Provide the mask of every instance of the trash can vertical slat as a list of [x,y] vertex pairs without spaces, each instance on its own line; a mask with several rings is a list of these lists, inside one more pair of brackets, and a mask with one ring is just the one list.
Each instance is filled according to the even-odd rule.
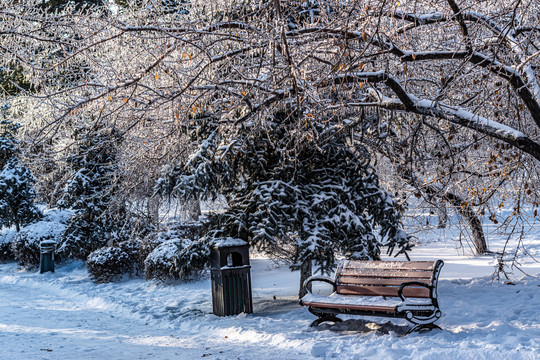
[[226,310],[228,314],[232,314],[234,313],[232,294],[233,296],[232,288],[233,290],[232,283],[232,278],[228,275],[230,275],[228,272],[227,276],[228,282],[227,292],[224,292],[224,296],[226,297],[227,308]]

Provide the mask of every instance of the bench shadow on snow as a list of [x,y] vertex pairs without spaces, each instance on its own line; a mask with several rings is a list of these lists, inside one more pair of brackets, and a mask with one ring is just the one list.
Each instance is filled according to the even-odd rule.
[[295,310],[301,309],[301,307],[296,299],[279,299],[267,300],[253,299],[253,312],[258,316],[268,316],[284,314],[289,312]]
[[377,323],[360,319],[347,319],[342,322],[334,323],[325,323],[313,328],[313,331],[318,331],[327,330],[347,334],[358,333],[365,335],[371,334],[378,335],[388,335],[392,333],[398,336],[405,336],[411,327],[408,325],[398,325],[391,322]]
[[[411,328],[411,324],[396,324],[390,321],[382,322],[378,323],[364,319],[347,319],[342,322],[336,323],[323,323],[316,327],[307,327],[306,331],[331,331],[344,334],[356,334],[367,335],[371,334],[378,335],[387,335],[392,334],[396,336],[405,336]],[[286,315],[292,311],[302,309],[302,307],[298,304],[298,300],[294,299],[276,299],[270,300],[254,299],[254,314],[263,317],[267,316]],[[419,332],[423,333],[424,331]]]
[[[392,334],[396,336],[405,336],[412,326],[409,324],[396,324],[390,321],[384,321],[379,323],[363,319],[347,319],[342,322],[334,323],[323,323],[316,327],[307,327],[306,331],[331,331],[344,334],[379,335],[387,335]],[[254,299],[253,305],[256,316],[267,317],[288,315],[291,311],[303,309],[296,299],[276,299],[270,300]],[[421,331],[419,333],[428,333],[431,331]],[[435,332],[435,329],[430,332]]]

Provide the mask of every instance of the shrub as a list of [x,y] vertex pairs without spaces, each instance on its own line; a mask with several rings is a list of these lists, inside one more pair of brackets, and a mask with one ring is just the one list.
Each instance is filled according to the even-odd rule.
[[148,279],[157,279],[163,281],[167,280],[169,278],[176,279],[180,279],[180,274],[175,271],[175,259],[176,255],[182,248],[182,240],[178,239],[171,239],[173,240],[168,240],[160,244],[149,254],[144,262],[145,276]]
[[[147,238],[141,247],[140,255],[144,257],[145,278],[150,279],[157,279],[163,281],[170,279],[180,279],[195,274],[198,270],[202,270],[204,266],[200,266],[199,256],[187,252],[187,248],[192,249],[192,245],[198,242],[204,230],[200,223],[170,222],[166,228]],[[195,265],[186,264],[185,261],[193,261]]]
[[16,234],[16,230],[13,228],[4,228],[0,234],[0,263],[6,263],[4,262],[14,261],[15,259],[12,249],[12,243],[14,238]]
[[59,241],[59,245],[57,251],[63,258],[86,260],[91,253],[112,244],[117,244],[121,242],[128,241],[132,238],[132,234],[127,231],[127,229],[131,230],[130,226],[132,222],[129,214],[124,214],[122,219],[105,216],[99,220],[90,220],[85,213],[76,212],[69,220],[62,236]]
[[181,278],[188,278],[198,274],[208,267],[211,249],[211,243],[204,238],[197,241],[193,241],[182,249],[177,255],[174,260],[175,270]]
[[139,246],[139,250],[138,254],[137,265],[139,269],[145,269],[145,261],[152,252],[160,245],[165,241],[154,233],[148,236],[144,239],[140,241]]
[[19,232],[20,227],[38,220],[42,217],[42,213],[37,206],[34,201],[37,196],[34,187],[35,179],[31,173],[24,165],[20,164],[18,159],[14,157],[10,159],[2,171],[0,171],[0,225],[9,226],[14,225]]
[[42,240],[45,240],[45,238],[39,238],[33,237],[27,231],[26,233],[23,228],[21,232],[16,235],[12,244],[12,250],[15,258],[21,266],[29,269],[34,268],[38,266],[40,261],[40,249],[39,245]]
[[209,243],[203,240],[194,241],[188,240],[172,239],[161,244],[149,254],[145,261],[145,277],[148,279],[157,279],[163,281],[170,279],[187,279],[199,275],[207,266],[209,262],[210,250]]
[[137,269],[139,248],[140,243],[136,241],[124,241],[115,245],[99,249],[93,252],[88,256],[86,264],[90,275],[93,280],[98,283],[110,282],[118,279],[124,275],[132,275]]
[[15,235],[12,244],[12,250],[15,258],[21,266],[28,268],[33,268],[39,266],[40,256],[40,242],[46,240],[52,240],[57,241],[62,235],[66,227],[67,220],[71,217],[73,212],[66,210],[51,209],[45,213],[45,216],[39,221],[23,227],[20,232]]
[[204,228],[202,224],[198,222],[170,222],[168,225],[168,236],[172,237],[188,239],[193,241],[200,239],[204,232]]

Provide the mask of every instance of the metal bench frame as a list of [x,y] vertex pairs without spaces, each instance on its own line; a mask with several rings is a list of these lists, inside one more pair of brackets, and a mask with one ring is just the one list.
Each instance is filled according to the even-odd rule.
[[[307,306],[309,311],[318,317],[310,326],[316,326],[326,321],[335,322],[343,321],[336,316],[339,314],[343,314],[384,317],[401,318],[405,319],[415,325],[406,334],[425,329],[441,328],[433,323],[440,318],[442,314],[440,310],[437,298],[437,286],[439,274],[444,263],[441,259],[433,262],[433,269],[430,280],[425,282],[417,281],[410,281],[405,277],[397,289],[397,295],[402,302],[389,311],[388,307],[383,311],[377,310],[377,306],[370,304],[365,306],[359,305],[306,302],[300,299],[300,305]],[[339,281],[344,264],[354,264],[356,260],[345,260],[340,263],[336,271],[334,279],[322,276],[313,276],[309,278],[304,282],[303,286],[310,295],[311,293],[308,288],[310,283],[319,281],[328,283],[332,285],[335,294],[338,290],[338,285],[343,286],[350,285]],[[403,294],[406,287],[412,287],[417,289],[423,287],[429,289],[429,303],[424,303],[420,304],[409,301],[418,297],[411,296],[407,297]],[[407,263],[410,270],[415,270],[414,263],[421,263],[426,264],[426,262],[399,262],[391,261],[387,262],[379,261],[377,263],[383,266],[390,263],[394,264]],[[401,278],[397,272],[384,277],[387,279],[397,280]],[[362,276],[362,268],[358,268],[358,273]],[[373,285],[383,287],[384,284],[375,284]],[[361,296],[370,296],[363,293]],[[358,295],[345,295],[353,297]],[[363,285],[353,284],[355,286],[361,286]],[[381,283],[383,278],[381,275]]]

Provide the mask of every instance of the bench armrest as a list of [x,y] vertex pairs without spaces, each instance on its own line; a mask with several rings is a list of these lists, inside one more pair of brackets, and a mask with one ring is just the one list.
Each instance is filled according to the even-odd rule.
[[406,299],[403,294],[403,291],[405,287],[410,286],[420,286],[428,288],[430,290],[432,290],[432,286],[429,285],[425,283],[416,281],[411,281],[413,282],[406,282],[401,284],[398,290],[398,295],[401,299],[401,300],[405,302],[407,300]]
[[305,280],[303,284],[303,288],[309,293],[311,293],[311,291],[309,291],[308,286],[311,282],[318,281],[325,282],[330,284],[333,286],[333,290],[335,293],[336,289],[336,282],[332,279],[328,277],[324,276],[312,276]]

